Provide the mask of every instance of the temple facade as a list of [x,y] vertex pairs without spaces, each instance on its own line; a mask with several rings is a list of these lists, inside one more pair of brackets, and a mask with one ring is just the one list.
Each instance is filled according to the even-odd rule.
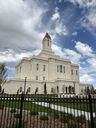
[[89,88],[91,87],[90,84],[81,84],[79,78],[79,65],[77,64],[72,63],[71,61],[60,57],[60,56],[54,54],[54,53],[52,50],[52,41],[50,36],[47,32],[46,34],[42,41],[42,49],[40,53],[36,56],[37,55],[34,55],[30,58],[23,58],[20,63],[16,66],[16,70],[15,77],[11,80],[10,80],[4,85],[4,89],[5,93],[15,94],[18,93],[18,94],[22,93],[23,90],[24,92],[24,84],[26,84],[25,93],[30,94],[75,94],[77,95],[83,93],[86,88],[89,87]]

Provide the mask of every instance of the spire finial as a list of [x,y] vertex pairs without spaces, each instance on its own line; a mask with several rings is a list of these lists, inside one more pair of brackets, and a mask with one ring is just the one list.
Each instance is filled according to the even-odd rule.
[[49,35],[47,31],[44,38],[48,38],[51,39],[50,35]]

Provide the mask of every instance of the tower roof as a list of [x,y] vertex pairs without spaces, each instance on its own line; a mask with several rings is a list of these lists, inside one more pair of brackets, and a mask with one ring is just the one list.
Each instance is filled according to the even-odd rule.
[[46,32],[46,33],[43,39],[47,38],[50,39],[51,39],[50,35]]

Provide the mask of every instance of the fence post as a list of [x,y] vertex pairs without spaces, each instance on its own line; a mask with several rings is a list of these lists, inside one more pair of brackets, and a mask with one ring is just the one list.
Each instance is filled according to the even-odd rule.
[[90,93],[89,96],[89,103],[90,115],[91,127],[92,128],[94,128],[94,123],[93,116],[92,103],[92,99]]
[[23,106],[24,94],[22,93],[21,97],[20,110],[20,115],[19,124],[19,128],[21,128],[22,118],[22,110]]

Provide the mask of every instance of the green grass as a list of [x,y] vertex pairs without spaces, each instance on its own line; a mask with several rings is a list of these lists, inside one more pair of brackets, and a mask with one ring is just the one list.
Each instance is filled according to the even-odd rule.
[[[45,102],[43,101],[50,103],[50,104],[54,104],[62,106],[69,108],[70,108],[86,111],[90,111],[89,103],[83,102],[78,102],[74,101],[76,102],[73,101],[73,103],[70,99],[69,101],[65,100],[61,99],[63,100],[59,99],[56,99],[58,98],[53,99],[50,97],[49,99],[47,96],[45,97],[42,96],[38,98],[38,96],[33,98],[35,98],[35,101]],[[41,106],[43,105],[38,105],[34,103],[30,102],[26,102],[24,101],[23,105],[23,109],[29,110],[34,109],[40,111],[49,111],[48,108]],[[0,105],[2,109],[2,106],[7,107],[20,109],[20,101],[11,101],[13,100],[9,101],[5,100],[7,101],[0,101]],[[94,103],[93,105],[92,103],[92,108],[93,112],[96,112],[96,103]]]
[[[74,102],[76,103],[54,103],[54,104],[62,106],[69,108],[71,108],[75,109],[89,112],[90,110],[89,104],[85,103],[78,103]],[[94,104],[92,104],[92,108],[93,112],[96,112],[96,103]]]

